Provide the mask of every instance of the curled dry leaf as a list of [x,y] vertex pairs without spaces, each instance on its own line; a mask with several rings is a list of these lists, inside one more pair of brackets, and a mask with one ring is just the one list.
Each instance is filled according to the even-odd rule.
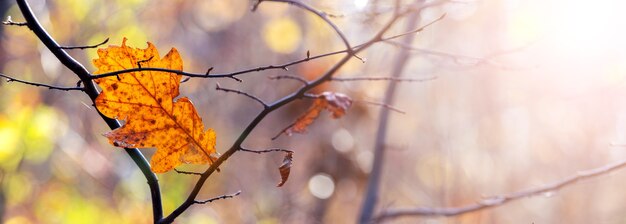
[[319,94],[314,101],[312,106],[301,116],[291,125],[282,132],[280,133],[285,133],[290,136],[294,133],[302,133],[306,132],[307,127],[313,123],[320,115],[321,111],[325,109],[332,113],[332,117],[336,119],[342,117],[346,112],[352,104],[352,99],[346,95],[341,93],[328,92],[324,92]]
[[349,108],[352,104],[352,99],[346,95],[341,93],[327,92],[322,92],[324,93],[320,94],[320,98],[323,98],[328,104],[326,108],[328,110],[333,113],[332,114],[333,118],[339,118],[344,115]]
[[279,170],[281,177],[281,182],[278,183],[277,187],[281,187],[285,184],[288,179],[290,173],[291,165],[292,167],[293,156],[293,152],[287,152],[284,157],[283,162],[279,168]]
[[[157,149],[150,162],[152,171],[158,173],[166,172],[183,163],[204,164],[209,164],[218,157],[215,149],[216,139],[216,133],[211,129],[205,130],[204,126],[191,101],[186,96],[173,101],[179,94],[179,84],[182,76],[174,73],[151,71],[139,71],[101,78],[94,80],[103,90],[96,100],[96,108],[107,117],[125,120],[125,124],[119,128],[104,134],[112,145],[119,147],[156,147]],[[98,50],[98,58],[92,61],[98,70],[94,74],[100,74],[139,67],[164,68],[175,70],[183,70],[182,60],[177,50],[173,47],[166,56],[161,59],[155,46],[148,42],[148,47],[144,49],[132,48],[125,45],[125,38],[121,46],[111,46],[107,48]]]

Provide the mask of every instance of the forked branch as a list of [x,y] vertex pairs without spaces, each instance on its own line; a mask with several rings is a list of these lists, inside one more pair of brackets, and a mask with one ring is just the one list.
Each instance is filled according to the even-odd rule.
[[195,204],[204,204],[214,202],[212,201],[227,199],[232,198],[241,194],[241,191],[237,191],[236,193],[223,195],[209,199],[200,201],[194,201]]
[[0,73],[0,77],[1,77],[5,78],[7,82],[15,82],[33,86],[40,87],[46,87],[49,89],[55,90],[70,91],[77,90],[81,91],[85,91],[83,87],[65,87],[57,86],[41,83],[34,82],[22,80]]
[[[307,55],[305,58],[287,63],[276,65],[261,66],[228,73],[214,74],[208,73],[214,68],[212,67],[205,73],[193,73],[176,70],[161,68],[156,68],[146,67],[126,69],[117,71],[95,75],[96,74],[90,74],[90,79],[97,79],[111,76],[115,76],[126,73],[142,71],[158,71],[179,74],[187,77],[202,78],[229,78],[240,82],[242,81],[236,77],[241,75],[250,73],[276,69],[288,70],[289,67],[295,65],[314,60],[330,56],[349,52],[347,49],[326,53],[314,56]],[[397,34],[390,37],[381,37],[376,40],[375,43],[396,39],[413,33],[419,32],[433,24],[441,20],[445,17],[445,13],[443,15],[422,27],[408,32]],[[352,47],[355,51],[369,44],[367,42]],[[405,15],[406,13],[412,11],[406,11],[399,16]]]
[[106,38],[104,41],[97,44],[92,45],[80,46],[60,46],[60,49],[70,50],[75,49],[83,50],[84,49],[96,48],[105,44],[109,41],[109,38]]
[[259,103],[260,104],[265,108],[269,107],[268,106],[264,101],[257,97],[253,95],[243,91],[225,88],[221,87],[218,82],[217,84],[216,82],[216,90],[227,92],[237,93],[237,94],[246,96],[247,97]]
[[7,19],[1,23],[4,25],[15,26],[27,26],[27,23],[25,22],[16,22],[12,21],[12,20],[11,16],[7,16]]
[[330,81],[333,75],[357,53],[383,40],[383,36],[391,27],[399,19],[406,14],[397,14],[391,18],[375,36],[358,48],[351,52],[349,52],[332,67],[318,78],[308,83],[289,95],[270,104],[265,108],[249,123],[229,149],[220,156],[217,160],[213,162],[207,170],[201,175],[196,184],[184,202],[168,216],[159,221],[159,223],[171,223],[181,214],[188,209],[191,205],[195,204],[195,199],[207,179],[227,160],[235,153],[241,149],[241,145],[248,137],[256,127],[268,114],[304,96],[307,92],[325,82]]
[[[52,38],[38,21],[26,0],[17,0],[17,4],[25,20],[28,27],[61,63],[81,79],[83,85],[84,91],[90,98],[94,102],[99,93],[95,85],[90,77],[91,75],[82,64],[77,61],[61,48],[59,44]],[[152,200],[153,220],[159,220],[163,217],[160,189],[156,175],[151,172],[149,163],[137,148],[125,148],[125,150],[142,172],[145,177],[150,188],[150,192]],[[108,118],[102,115],[101,117],[111,129],[119,128],[120,124],[117,120]]]

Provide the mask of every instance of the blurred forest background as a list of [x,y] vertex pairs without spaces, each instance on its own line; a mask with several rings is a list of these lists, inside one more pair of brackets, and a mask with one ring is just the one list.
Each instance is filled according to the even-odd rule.
[[[626,19],[623,12],[626,4],[613,0],[590,1],[542,0],[480,0],[452,2],[421,12],[422,25],[446,13],[446,18],[423,31],[413,41],[410,60],[402,77],[435,80],[400,83],[396,100],[391,104],[407,113],[391,113],[387,152],[378,211],[398,207],[445,207],[472,204],[486,196],[497,195],[547,184],[578,172],[626,158],[626,100],[620,99],[625,95],[626,61]],[[111,146],[101,134],[109,131],[84,93],[51,90],[1,81],[0,86],[0,212],[5,223],[148,223],[152,221],[149,189],[139,169],[122,150]],[[331,82],[316,89],[345,93],[357,101],[345,117],[335,120],[324,113],[305,135],[283,136],[274,141],[269,140],[307,109],[311,101],[301,100],[270,115],[243,145],[252,149],[279,147],[295,150],[294,162],[289,181],[281,188],[276,187],[283,154],[236,153],[205,185],[198,199],[242,191],[236,198],[193,207],[176,220],[180,223],[354,223],[357,219],[373,158],[372,148],[380,108],[359,101],[381,102],[388,82]],[[253,13],[249,0],[118,0],[114,1],[76,0],[30,0],[37,18],[61,45],[90,45],[111,38],[108,44],[119,45],[125,36],[129,45],[144,48],[149,40],[163,53],[176,46],[183,58],[185,71],[201,73],[213,66],[215,74],[303,59],[308,51],[315,55],[343,49],[343,45],[332,30],[316,16],[286,4],[264,3]],[[492,209],[448,218],[412,217],[393,220],[402,223],[626,223],[626,170],[622,170],[537,197],[526,198]],[[218,153],[226,150],[261,107],[240,95],[215,90],[215,84],[246,91],[270,102],[296,89],[300,84],[292,80],[269,80],[270,75],[297,75],[311,80],[326,71],[340,56],[321,59],[290,67],[290,71],[270,70],[241,76],[242,84],[230,79],[193,79],[181,85],[182,95],[190,96],[207,127],[216,129]],[[26,27],[4,26],[0,28],[0,72],[17,78],[64,86],[75,86],[78,79],[53,56]],[[304,1],[316,8],[341,17],[331,18],[355,45],[368,40],[389,17],[371,19],[372,12],[389,12],[394,1],[376,0],[331,1]],[[389,76],[398,47],[381,43],[359,54],[367,63],[354,59],[341,70],[337,77]],[[171,172],[159,175],[166,215],[183,201],[197,178]],[[0,2],[2,19],[11,16],[14,21],[24,21],[14,1]],[[92,71],[96,49],[69,52]],[[203,171],[207,166],[181,166],[182,170]],[[388,33],[403,33],[405,19]],[[155,149],[141,149],[149,157]]]

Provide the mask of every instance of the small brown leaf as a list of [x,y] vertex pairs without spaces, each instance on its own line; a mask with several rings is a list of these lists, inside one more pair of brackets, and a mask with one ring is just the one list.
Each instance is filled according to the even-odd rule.
[[341,93],[328,92],[324,92],[318,95],[313,104],[309,109],[292,124],[272,139],[274,139],[281,135],[280,134],[284,133],[290,136],[294,133],[305,133],[308,126],[312,124],[320,115],[321,111],[325,109],[332,113],[332,117],[336,119],[342,117],[350,107],[352,103],[352,99],[346,95]]
[[281,187],[285,184],[288,179],[290,172],[290,171],[292,164],[293,156],[293,152],[287,152],[285,156],[284,157],[282,165],[279,167],[279,171],[281,176],[281,181],[282,182],[278,183],[277,187]]
[[352,103],[352,99],[346,95],[341,93],[327,92],[323,92],[320,96],[320,97],[325,99],[326,102],[328,102],[326,109],[332,112],[333,118],[339,118],[345,114],[347,110],[351,105]]
[[289,127],[285,132],[290,137],[293,133],[302,133],[306,132],[307,127],[315,121],[319,116],[322,110],[327,107],[328,102],[321,98],[317,98],[309,109],[294,122],[294,124]]

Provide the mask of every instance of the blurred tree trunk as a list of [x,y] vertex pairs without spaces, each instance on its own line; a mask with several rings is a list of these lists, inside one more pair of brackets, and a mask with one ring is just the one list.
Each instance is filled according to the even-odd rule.
[[[385,151],[385,145],[388,128],[388,122],[390,110],[382,106],[380,115],[374,147],[374,153],[372,169],[369,177],[360,215],[359,218],[359,223],[369,223],[372,218],[378,200],[381,178],[383,173],[382,169],[384,165]],[[394,59],[391,73],[391,77],[396,78],[401,76],[406,66],[408,60],[411,56],[408,49],[401,48]],[[397,82],[389,82],[384,97],[383,104],[392,105],[395,97]],[[406,32],[416,29],[420,22],[420,16],[419,12],[415,12],[408,17],[405,29]],[[410,46],[417,33],[411,33],[400,40],[406,46]]]

